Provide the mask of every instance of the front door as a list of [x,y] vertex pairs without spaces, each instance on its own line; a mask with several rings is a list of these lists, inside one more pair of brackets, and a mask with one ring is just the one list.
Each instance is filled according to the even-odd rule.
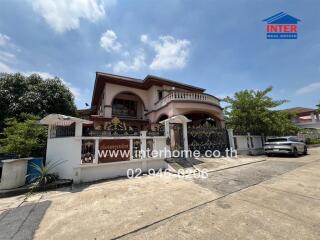
[[183,125],[179,123],[170,123],[170,131],[171,147],[171,151],[177,150],[180,151],[184,150],[184,146],[183,131]]

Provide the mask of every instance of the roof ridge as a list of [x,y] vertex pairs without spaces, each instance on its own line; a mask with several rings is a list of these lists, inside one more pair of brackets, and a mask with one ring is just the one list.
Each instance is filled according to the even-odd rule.
[[278,18],[280,18],[280,16],[282,16],[289,15],[283,12],[280,12],[276,14],[263,20],[264,21],[270,22],[268,21],[274,20]]

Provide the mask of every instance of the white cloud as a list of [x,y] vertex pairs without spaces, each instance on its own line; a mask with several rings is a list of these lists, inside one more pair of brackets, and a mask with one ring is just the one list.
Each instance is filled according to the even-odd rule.
[[28,76],[33,75],[31,74],[36,74],[40,75],[40,77],[44,78],[42,79],[54,78],[55,76],[51,74],[46,72],[31,71],[29,72],[22,72],[23,75]]
[[297,90],[297,94],[305,94],[318,91],[320,90],[320,82],[315,82],[313,83],[312,83],[301,88]]
[[[68,82],[61,78],[59,78],[65,86],[67,86],[74,96],[76,100],[79,100],[80,96],[81,96],[80,91],[81,90],[75,87],[69,82]],[[55,76],[47,72],[29,71],[31,72],[25,72],[21,74],[24,74],[25,76],[29,76],[33,74],[37,74],[39,75],[44,79],[54,78]]]
[[57,32],[61,33],[70,30],[79,28],[81,18],[93,22],[97,21],[105,16],[104,1],[100,0],[33,0],[32,3],[34,9],[37,13],[41,14],[47,23],[52,28]]
[[144,67],[146,65],[145,60],[145,56],[144,51],[140,50],[138,53],[133,59],[129,59],[125,61],[122,60],[112,65],[113,71],[113,72],[118,73],[122,73],[132,71],[137,71]]
[[148,43],[149,39],[148,35],[144,34],[143,33],[140,37],[140,41],[144,43]]
[[66,80],[61,79],[64,84],[68,87],[74,96],[76,100],[79,100],[81,95],[80,93],[80,89],[75,87],[69,82],[65,81]]
[[0,33],[0,46],[5,46],[9,43],[10,39],[10,37],[4,34]]
[[161,70],[176,69],[180,69],[184,68],[187,62],[190,50],[190,46],[191,44],[189,40],[183,39],[176,39],[171,36],[160,36],[157,41],[150,41],[147,35],[141,35],[140,40],[145,43],[150,45],[154,50],[156,54],[149,66],[151,70]]
[[9,67],[9,66],[4,63],[0,62],[0,73],[4,73],[2,72],[7,73],[12,73],[13,71],[13,69]]
[[117,35],[111,30],[107,30],[106,32],[102,34],[100,41],[100,46],[105,49],[105,50],[109,52],[114,51],[118,51],[121,49],[121,45],[117,40]]
[[16,55],[9,52],[0,50],[0,61],[8,62],[12,62],[14,61],[16,56],[14,56]]

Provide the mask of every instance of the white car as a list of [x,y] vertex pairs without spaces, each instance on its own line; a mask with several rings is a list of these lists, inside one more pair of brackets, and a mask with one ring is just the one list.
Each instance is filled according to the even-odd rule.
[[276,154],[289,154],[295,156],[293,157],[298,157],[300,153],[301,154],[306,155],[307,153],[307,146],[304,141],[299,141],[297,137],[291,136],[287,136],[289,137],[283,137],[269,138],[265,143],[264,147],[265,153],[269,156]]

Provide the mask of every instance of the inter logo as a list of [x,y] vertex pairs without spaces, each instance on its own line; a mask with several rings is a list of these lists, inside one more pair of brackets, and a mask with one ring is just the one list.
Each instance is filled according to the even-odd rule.
[[263,21],[267,22],[267,29],[266,27],[267,35],[267,39],[297,39],[298,37],[298,32],[297,34],[298,26],[298,22],[302,20],[300,20],[283,12],[274,15],[268,18],[263,20]]

